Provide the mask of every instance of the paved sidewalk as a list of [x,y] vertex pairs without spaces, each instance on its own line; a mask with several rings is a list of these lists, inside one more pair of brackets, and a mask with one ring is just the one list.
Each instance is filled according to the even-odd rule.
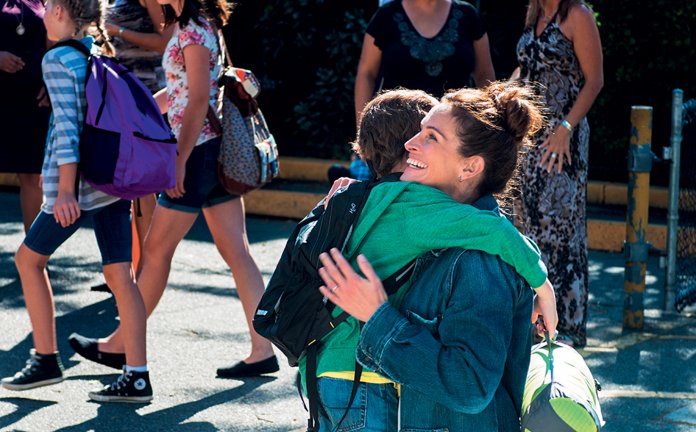
[[[89,336],[103,335],[116,326],[116,309],[110,294],[91,292],[88,287],[102,282],[96,244],[91,229],[81,230],[57,252],[50,264],[57,312],[58,343],[66,370],[66,380],[62,384],[23,392],[11,392],[0,388],[0,431],[110,431],[133,430],[162,431],[302,431],[307,420],[293,383],[296,371],[282,360],[281,372],[265,378],[225,380],[215,378],[215,368],[243,358],[249,345],[246,327],[231,276],[216,252],[204,225],[200,219],[175,255],[168,291],[149,323],[149,359],[156,399],[149,405],[102,405],[88,401],[87,392],[116,378],[116,371],[79,359],[67,345],[67,337],[73,330]],[[649,263],[646,303],[646,326],[643,332],[622,332],[623,264],[621,255],[593,252],[590,256],[590,287],[589,346],[582,352],[603,389],[600,394],[608,431],[691,431],[696,429],[696,337],[695,318],[660,312],[659,305],[662,272],[654,260]],[[31,346],[30,326],[11,256],[23,238],[16,191],[0,191],[0,376],[10,375],[21,367]],[[296,221],[249,217],[248,228],[252,251],[266,279],[272,272],[285,241]]]

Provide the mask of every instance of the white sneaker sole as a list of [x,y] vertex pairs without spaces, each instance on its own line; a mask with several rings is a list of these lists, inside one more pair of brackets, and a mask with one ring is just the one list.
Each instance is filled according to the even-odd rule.
[[94,401],[101,402],[108,402],[131,403],[145,403],[149,402],[153,399],[153,395],[145,396],[107,396],[99,394],[91,391],[88,395],[90,399]]
[[1,382],[2,387],[8,390],[15,391],[21,391],[28,390],[36,388],[56,384],[62,382],[64,379],[64,377],[57,377],[59,378],[54,378],[27,384],[13,384],[10,382]]

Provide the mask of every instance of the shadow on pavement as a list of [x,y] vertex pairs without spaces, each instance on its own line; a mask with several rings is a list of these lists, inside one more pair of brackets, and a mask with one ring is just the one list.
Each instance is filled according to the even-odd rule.
[[17,397],[0,397],[0,402],[3,402],[15,405],[16,409],[11,413],[4,416],[0,417],[0,430],[5,430],[4,428],[19,421],[26,416],[30,415],[43,408],[56,404],[58,402],[52,401],[47,401]]
[[[116,328],[117,324],[116,318],[117,312],[114,299],[110,297],[98,302],[56,317],[56,327],[58,348],[61,355],[61,359],[66,370],[78,363],[69,359],[73,352],[67,341],[68,336],[73,332],[77,332],[83,335],[93,337],[110,333]],[[34,347],[31,332],[21,341],[7,351],[0,351],[0,355],[4,360],[0,365],[0,376],[11,376],[23,366],[25,361],[28,357],[29,350]]]
[[237,387],[210,395],[194,401],[173,406],[169,408],[143,415],[137,414],[137,409],[144,405],[104,404],[100,405],[97,416],[82,423],[56,430],[60,432],[78,432],[90,430],[108,431],[113,430],[126,430],[169,431],[173,430],[182,431],[198,431],[203,432],[220,430],[219,428],[208,422],[200,422],[182,423],[199,412],[216,405],[223,404],[235,400],[241,399],[260,386],[274,380],[274,377],[262,377],[247,380]]

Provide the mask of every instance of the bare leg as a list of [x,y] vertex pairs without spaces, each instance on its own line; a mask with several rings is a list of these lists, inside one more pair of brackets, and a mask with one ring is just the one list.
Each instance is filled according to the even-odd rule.
[[254,314],[265,288],[261,274],[258,267],[250,254],[248,241],[246,233],[244,207],[243,200],[240,198],[203,209],[205,218],[219,252],[231,270],[244,311],[251,338],[251,353],[244,361],[248,363],[252,363],[267,359],[274,354],[271,343],[256,333],[252,324]]
[[107,283],[111,288],[115,298],[120,319],[120,327],[123,335],[126,358],[128,366],[143,366],[147,364],[146,355],[146,312],[142,298],[137,286],[132,280],[130,270],[130,263],[122,262],[103,266],[104,277]]
[[[149,231],[145,239],[142,251],[141,264],[141,271],[137,278],[137,284],[142,296],[147,316],[152,313],[159,301],[165,289],[171,266],[171,262],[176,248],[196,220],[197,214],[184,212],[163,207],[158,205],[155,209]],[[104,352],[117,353],[124,353],[124,341],[120,326],[111,335],[99,340],[99,350]]]
[[57,352],[55,317],[54,305],[52,289],[45,269],[49,257],[35,252],[22,243],[15,256],[15,262],[19,273],[26,305],[32,326],[32,334],[35,350],[40,354],[49,354]]
[[20,185],[20,204],[25,232],[28,232],[29,228],[39,212],[42,204],[42,190],[39,184],[40,175],[32,173],[19,173],[18,177]]
[[[152,219],[155,207],[157,202],[156,195],[152,194],[139,198],[139,204],[134,204],[133,218],[137,235],[133,240],[134,255],[133,253],[133,265],[136,275],[140,270],[140,259],[135,259],[140,257],[145,238],[151,224]],[[141,215],[138,216],[138,210]]]

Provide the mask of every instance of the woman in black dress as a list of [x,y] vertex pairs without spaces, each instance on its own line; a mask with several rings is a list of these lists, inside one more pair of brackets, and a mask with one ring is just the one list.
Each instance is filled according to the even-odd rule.
[[26,232],[41,208],[42,194],[40,184],[40,174],[50,113],[41,75],[41,60],[46,50],[46,35],[43,20],[44,8],[41,0],[0,0],[0,93],[0,132],[3,136],[0,140],[0,172],[17,173],[20,185],[20,202],[25,230]]
[[446,90],[470,86],[472,76],[476,87],[483,87],[495,79],[486,30],[477,10],[470,4],[461,0],[396,0],[383,5],[372,18],[367,28],[355,82],[355,106],[357,119],[365,104],[379,91],[399,87],[423,90],[436,97],[442,96]]

